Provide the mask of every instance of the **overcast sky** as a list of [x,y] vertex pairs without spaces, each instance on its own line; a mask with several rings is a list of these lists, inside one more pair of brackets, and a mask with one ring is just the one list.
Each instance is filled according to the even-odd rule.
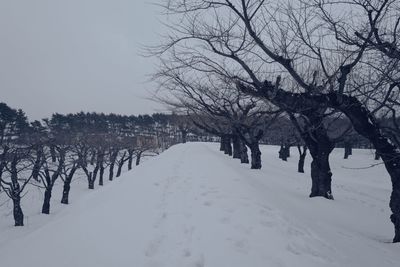
[[159,105],[143,98],[150,96],[147,92],[153,85],[147,82],[147,76],[154,68],[154,60],[140,56],[143,45],[156,44],[161,33],[160,10],[152,4],[153,0],[0,0],[0,102],[5,102],[13,108],[22,108],[32,120],[50,116],[54,112],[65,113],[83,111],[111,112],[125,114],[153,113],[161,109]]

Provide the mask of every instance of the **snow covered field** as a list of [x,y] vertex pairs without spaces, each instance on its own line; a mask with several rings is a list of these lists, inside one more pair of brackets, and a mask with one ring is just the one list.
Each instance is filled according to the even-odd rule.
[[[344,266],[400,266],[400,244],[390,244],[394,231],[389,219],[390,212],[388,205],[391,185],[389,178],[382,165],[364,169],[355,169],[375,164],[371,150],[355,150],[349,160],[343,160],[343,149],[335,149],[331,157],[334,201],[319,198],[309,199],[310,181],[308,160],[304,174],[297,173],[297,151],[292,147],[292,156],[287,163],[277,159],[278,147],[262,146],[263,170],[253,170],[219,151],[216,143],[190,143],[174,146],[157,157],[151,159],[102,188],[87,193],[83,183],[74,184],[71,193],[72,205],[60,207],[58,191],[54,193],[52,208],[53,214],[47,216],[39,214],[41,202],[29,195],[23,200],[27,217],[26,227],[14,228],[9,208],[4,205],[0,207],[0,265],[6,267],[29,266],[86,267],[119,266],[148,267],[205,267]],[[27,208],[36,205],[36,210]]]

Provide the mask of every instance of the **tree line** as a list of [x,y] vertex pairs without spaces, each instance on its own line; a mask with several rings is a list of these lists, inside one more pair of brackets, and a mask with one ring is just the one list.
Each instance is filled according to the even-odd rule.
[[40,188],[43,193],[42,214],[50,214],[53,189],[57,182],[62,184],[62,194],[60,198],[62,204],[68,204],[70,200],[70,192],[73,182],[77,178],[86,180],[88,189],[94,189],[96,184],[103,186],[106,180],[110,181],[120,176],[124,168],[131,170],[134,165],[139,165],[143,156],[156,155],[173,144],[186,141],[188,130],[184,117],[173,114],[164,114],[158,113],[151,115],[128,116],[97,113],[54,114],[48,119],[30,122],[23,111],[14,109],[4,103],[0,103],[0,194],[5,194],[13,204],[13,215],[15,226],[24,226],[24,214],[21,206],[21,202],[29,187]]

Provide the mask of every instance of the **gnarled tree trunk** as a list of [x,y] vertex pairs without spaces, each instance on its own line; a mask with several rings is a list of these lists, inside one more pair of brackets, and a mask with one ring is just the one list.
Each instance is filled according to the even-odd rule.
[[309,120],[312,124],[310,129],[304,132],[302,136],[310,151],[312,157],[311,168],[311,172],[312,186],[311,190],[310,197],[324,197],[328,199],[333,199],[332,191],[331,187],[332,177],[332,173],[330,168],[329,159],[330,153],[333,151],[334,145],[330,140],[328,136],[325,128],[322,122],[322,117],[318,116],[309,116]]

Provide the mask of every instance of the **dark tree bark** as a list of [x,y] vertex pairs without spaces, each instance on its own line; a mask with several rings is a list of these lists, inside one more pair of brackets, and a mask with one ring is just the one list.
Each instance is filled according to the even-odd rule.
[[114,176],[114,168],[116,160],[118,153],[119,150],[113,150],[111,153],[110,158],[109,175],[109,180],[112,181]]
[[104,184],[104,171],[105,169],[103,164],[100,165],[99,180],[99,186],[103,186]]
[[42,213],[45,214],[50,214],[50,201],[51,199],[53,186],[51,185],[50,185],[46,187],[44,195],[44,199],[42,207]]
[[23,212],[21,208],[20,201],[21,199],[19,194],[18,194],[12,198],[13,204],[13,213],[15,224],[15,226],[24,226],[24,216]]
[[128,171],[132,169],[133,160],[134,150],[135,149],[128,149]]
[[290,157],[290,145],[283,143],[282,143],[280,147],[279,154],[279,158],[283,160],[283,161],[287,161],[287,158]]
[[344,159],[348,159],[349,156],[352,155],[352,146],[351,142],[347,141],[344,144]]
[[187,130],[183,129],[179,130],[181,131],[182,141],[182,143],[186,143],[187,141],[187,132],[188,134]]
[[120,176],[122,172],[122,168],[124,164],[127,160],[129,158],[125,158],[126,154],[126,152],[124,152],[123,156],[121,158],[118,162],[116,177],[120,177]]
[[247,150],[246,144],[241,140],[239,140],[240,148],[240,157],[241,163],[248,164],[249,162],[249,160]]
[[36,180],[34,181],[39,181],[39,176],[41,165],[42,167],[44,157],[43,148],[44,147],[40,146],[36,149],[36,158],[32,168],[32,179]]
[[284,147],[283,143],[281,143],[280,148],[278,152],[278,155],[279,159],[283,159],[283,153]]
[[[88,189],[94,189],[95,178],[93,173],[95,173],[90,171],[89,171],[87,167],[88,166],[82,165],[81,166],[81,167],[85,174],[88,182]],[[97,175],[98,168],[97,167],[97,171],[95,167],[95,171]]]
[[240,137],[237,135],[233,135],[232,139],[233,147],[233,158],[238,159],[242,158],[241,157],[240,144]]
[[91,177],[93,177],[93,173],[91,172],[89,172],[87,176],[88,180],[88,189],[89,189],[93,190],[94,188],[94,179]]
[[224,143],[225,145],[224,136],[221,136],[220,139],[220,149],[218,150],[223,151],[225,150]]
[[232,149],[231,138],[228,134],[227,136],[225,136],[224,140],[224,144],[225,150],[224,148],[224,153],[230,156],[232,156]]
[[334,143],[332,143],[328,136],[325,128],[322,122],[322,117],[318,116],[310,115],[308,118],[312,125],[310,130],[304,132],[302,136],[306,144],[310,151],[312,157],[311,168],[311,173],[312,185],[310,197],[323,197],[329,199],[333,199],[332,191],[331,187],[332,177],[332,173],[330,168],[329,159],[330,154],[334,148]]
[[64,181],[62,196],[61,203],[64,204],[69,204],[69,191],[70,193],[72,179],[75,173],[79,166],[73,165],[69,173],[67,175]]
[[21,188],[19,183],[18,182],[17,160],[17,156],[14,156],[14,158],[11,163],[11,188],[10,195],[13,202],[13,214],[15,225],[16,226],[23,226],[24,224],[24,215],[21,206]]
[[143,151],[138,151],[138,153],[136,155],[136,162],[135,163],[137,167],[140,163],[141,158]]
[[298,147],[299,155],[298,168],[298,172],[300,173],[304,173],[304,166],[305,160],[307,153],[307,146],[303,146],[303,150],[301,150],[301,146],[300,145],[296,146]]
[[380,160],[381,158],[377,150],[376,150],[374,154],[374,159],[376,160]]
[[294,115],[290,111],[288,114],[290,119],[301,135],[302,138],[309,150],[312,157],[311,168],[311,175],[312,185],[310,197],[324,197],[328,199],[333,199],[331,186],[332,176],[329,163],[329,156],[334,147],[334,143],[330,139],[323,123],[324,112],[319,112],[316,110],[308,110],[308,112],[304,112],[303,114],[307,119],[304,127],[301,127]]
[[261,161],[261,152],[259,148],[259,144],[258,141],[255,141],[249,145],[249,147],[251,151],[251,169],[261,169],[262,166]]
[[59,177],[61,174],[62,169],[64,168],[65,160],[65,150],[60,149],[56,149],[59,150],[59,157],[57,169],[51,174],[47,164],[46,165],[44,169],[44,176],[42,179],[42,181],[45,187],[44,199],[42,207],[42,213],[45,214],[49,214],[50,212],[50,202],[51,200],[53,187],[56,181]]

